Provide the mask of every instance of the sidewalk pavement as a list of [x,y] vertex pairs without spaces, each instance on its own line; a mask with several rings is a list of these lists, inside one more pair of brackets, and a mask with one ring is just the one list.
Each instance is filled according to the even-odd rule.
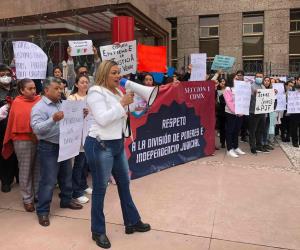
[[[248,144],[241,144],[242,148],[249,154],[237,159],[229,158],[225,153],[224,149],[217,151],[215,156],[207,157],[132,181],[131,186],[132,194],[144,222],[151,223],[152,231],[145,233],[125,234],[116,186],[110,185],[107,192],[105,212],[107,223],[107,232],[112,244],[111,250],[253,250],[300,249],[300,180],[299,172],[295,171],[291,163],[279,146],[270,154],[250,155]],[[90,226],[90,203],[84,205],[84,210],[76,211],[59,208],[58,188],[55,193],[51,208],[50,226],[45,228],[39,225],[35,213],[28,213],[24,211],[21,201],[18,186],[14,185],[12,192],[0,195],[0,250],[28,250],[64,250],[71,249],[78,250],[99,249],[91,239]]]

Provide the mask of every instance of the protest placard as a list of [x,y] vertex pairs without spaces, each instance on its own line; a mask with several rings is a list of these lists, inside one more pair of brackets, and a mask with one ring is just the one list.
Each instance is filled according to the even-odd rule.
[[91,126],[94,121],[94,119],[92,115],[91,114],[90,112],[84,119],[83,126],[83,132],[82,141],[82,145],[83,147],[86,139],[86,138],[88,135],[89,130]]
[[296,113],[300,113],[300,91],[288,91],[288,96],[287,101],[288,99],[287,108],[287,113],[290,114]]
[[23,41],[17,41],[13,43],[13,48],[15,60],[16,72],[17,79],[22,79],[26,78],[33,79],[45,79],[47,70],[47,63],[48,59],[47,56],[41,48],[34,44],[29,42]]
[[92,40],[78,40],[76,41],[68,41],[69,45],[71,48],[71,56],[89,55],[90,55],[94,54],[93,49],[93,45]]
[[102,59],[103,60],[113,60],[118,63],[119,66],[121,71],[121,75],[131,74],[129,73],[135,74],[136,72],[137,65],[136,54],[136,42],[135,40],[133,41],[123,42],[123,43],[111,45],[103,46],[100,47],[100,51]]
[[83,109],[85,106],[85,101],[63,101],[62,104],[61,109],[64,113],[64,119],[61,120],[59,124],[60,129],[59,148],[59,153],[58,162],[60,162],[74,157],[79,154],[82,141],[83,127],[83,121],[84,117],[83,113]]
[[255,114],[263,114],[270,113],[274,111],[275,96],[275,92],[274,89],[258,89],[256,95],[256,99]]
[[233,66],[234,62],[235,62],[235,58],[233,57],[220,55],[216,55],[213,62],[211,69],[212,70],[217,70],[230,71]]
[[255,76],[244,76],[244,81],[250,84],[253,84],[255,81]]
[[244,81],[234,81],[235,101],[235,112],[236,114],[249,115],[249,111],[251,96],[251,85],[248,83]]
[[205,53],[202,53],[198,54],[191,54],[191,61],[192,67],[190,81],[202,81],[206,80],[206,66],[207,54]]
[[141,72],[154,72],[165,73],[167,70],[167,47],[165,46],[150,46],[139,44],[138,47],[138,71]]
[[275,95],[277,101],[276,110],[277,111],[282,111],[286,110],[286,104],[287,106],[286,97],[284,86],[284,84],[282,83],[274,83],[272,84],[273,88],[277,91],[276,97]]

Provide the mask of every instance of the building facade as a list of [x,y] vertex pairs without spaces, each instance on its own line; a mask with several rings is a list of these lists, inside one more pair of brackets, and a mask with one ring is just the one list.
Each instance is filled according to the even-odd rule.
[[235,69],[243,69],[249,74],[259,71],[263,71],[268,74],[275,75],[300,74],[300,0],[294,0],[187,0],[183,1],[173,0],[152,0],[147,2],[155,8],[158,13],[169,20],[172,24],[171,40],[172,60],[173,65],[179,68],[188,64],[190,53],[207,53],[208,57],[208,63],[210,63],[216,54],[234,56],[236,59]]

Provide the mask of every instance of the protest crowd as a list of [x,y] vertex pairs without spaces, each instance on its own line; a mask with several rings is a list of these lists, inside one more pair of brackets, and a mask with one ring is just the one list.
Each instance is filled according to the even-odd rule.
[[[143,222],[130,194],[127,158],[124,153],[123,136],[123,126],[126,121],[128,111],[125,107],[134,102],[135,97],[131,91],[127,93],[119,89],[119,81],[121,77],[117,63],[110,60],[101,60],[97,50],[94,46],[94,70],[82,65],[76,67],[69,46],[68,51],[68,60],[53,69],[46,79],[17,79],[15,69],[3,64],[0,65],[0,175],[2,192],[10,192],[15,182],[19,184],[24,209],[28,212],[36,211],[40,225],[50,226],[49,215],[53,192],[56,187],[60,187],[60,207],[76,210],[82,209],[84,204],[92,200],[92,237],[100,247],[109,248],[110,243],[106,235],[103,210],[106,188],[109,183],[117,184],[120,198],[126,234],[130,234],[136,231],[145,232],[150,230],[150,225]],[[206,79],[215,82],[216,137],[215,150],[226,148],[227,157],[237,158],[247,154],[239,146],[240,142],[249,143],[249,152],[254,156],[263,153],[271,153],[277,141],[292,142],[293,147],[299,148],[300,138],[300,113],[288,112],[287,106],[288,98],[293,98],[291,92],[300,92],[300,76],[292,78],[282,78],[275,76],[267,76],[260,72],[251,77],[245,75],[241,69],[231,74],[221,69],[207,72]],[[91,125],[88,130],[85,143],[81,142],[78,155],[69,160],[59,153],[60,135],[60,122],[73,123],[61,109],[63,100],[82,103],[82,119],[90,119]],[[191,80],[192,72],[196,67],[192,62],[186,69],[165,74],[158,84],[152,72],[141,72],[134,74],[128,74],[121,76],[144,86],[177,85]],[[242,111],[236,95],[247,82],[247,96],[250,104]],[[87,184],[87,177],[90,173],[92,177],[92,188]],[[257,105],[261,98],[267,98],[267,102]]]

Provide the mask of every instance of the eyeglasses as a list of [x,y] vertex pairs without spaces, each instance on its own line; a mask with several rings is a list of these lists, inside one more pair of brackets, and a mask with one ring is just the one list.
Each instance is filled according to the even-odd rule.
[[0,77],[6,76],[11,77],[13,75],[10,73],[6,73],[2,72],[1,74],[0,72]]

